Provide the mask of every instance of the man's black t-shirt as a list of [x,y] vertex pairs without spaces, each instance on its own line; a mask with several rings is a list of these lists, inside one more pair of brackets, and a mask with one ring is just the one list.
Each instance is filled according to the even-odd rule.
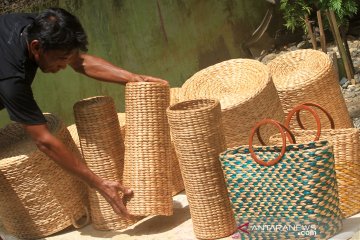
[[43,115],[34,98],[31,86],[37,70],[37,64],[29,58],[25,33],[24,29],[34,21],[35,15],[31,14],[15,13],[17,14],[10,14],[0,15],[0,110],[6,108],[9,114],[11,120],[26,124],[41,124],[47,122]]

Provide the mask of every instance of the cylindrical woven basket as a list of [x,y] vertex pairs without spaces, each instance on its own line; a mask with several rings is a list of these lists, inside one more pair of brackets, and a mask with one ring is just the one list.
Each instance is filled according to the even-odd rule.
[[166,114],[166,109],[169,105],[169,87],[163,84],[147,82],[140,82],[138,83],[128,83],[125,88],[126,120],[125,151],[124,184],[134,190],[134,196],[128,202],[127,207],[131,214],[148,216],[149,215],[173,215],[171,188],[171,145],[170,132]]
[[[309,49],[304,49],[286,53],[277,57],[268,64],[269,69],[280,98],[283,107],[283,111],[287,114],[295,106],[304,102],[316,102],[328,110],[333,117],[336,124],[334,128],[351,128],[353,125],[346,106],[344,98],[341,92],[337,75],[330,59],[328,55],[320,51]],[[310,121],[305,123],[307,129],[317,129],[313,121]],[[330,128],[325,116],[321,115],[322,125],[326,128]],[[306,119],[308,115],[312,120],[312,116],[305,113],[302,119]],[[291,127],[297,127],[295,124]]]
[[171,133],[174,143],[180,166],[184,179],[186,195],[189,202],[190,211],[196,237],[202,239],[212,239],[225,237],[234,233],[236,226],[234,215],[231,208],[221,167],[218,158],[218,154],[225,149],[225,140],[221,118],[221,111],[219,102],[216,100],[205,99],[186,101],[170,106],[167,111]]
[[[78,101],[74,106],[74,115],[83,156],[87,165],[92,171],[103,179],[117,181],[121,183],[124,163],[124,144],[120,129],[114,102],[111,97],[103,96],[96,96]],[[100,230],[114,230],[123,229],[136,222],[123,218],[115,213],[111,206],[100,193],[93,189],[89,188],[89,198],[92,220],[94,228]]]
[[[172,178],[171,185],[171,190],[172,196],[176,195],[181,192],[185,189],[178,160],[176,154],[175,149],[173,145],[173,143],[171,143],[171,180]],[[120,125],[122,136],[125,136],[126,122],[126,114],[124,113],[118,113],[118,117]]]
[[176,104],[177,103],[181,101],[182,92],[182,88],[178,87],[172,87],[174,88],[170,88],[170,105]]
[[[12,123],[0,130],[0,210],[1,220],[6,231],[15,236],[22,239],[35,239],[48,236],[72,225],[84,215],[87,204],[87,199],[86,188],[84,184],[73,176],[65,171],[37,148],[33,141],[28,137],[21,124],[16,123]],[[66,128],[60,119],[51,114],[45,114],[50,132],[59,139],[75,154],[80,157],[79,152]]]
[[[185,82],[182,88],[182,100],[201,99],[219,99],[222,111],[222,118],[227,147],[232,147],[248,143],[249,131],[256,122],[266,118],[272,118],[281,121],[285,118],[280,101],[275,87],[270,77],[267,66],[256,60],[246,59],[233,59],[213,65],[198,72]],[[274,129],[265,127],[262,132],[262,135],[266,141],[271,135],[275,134]]]

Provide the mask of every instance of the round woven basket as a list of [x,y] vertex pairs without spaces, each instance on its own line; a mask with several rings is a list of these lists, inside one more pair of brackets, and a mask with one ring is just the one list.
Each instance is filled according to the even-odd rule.
[[[172,177],[171,186],[171,190],[172,196],[176,195],[181,192],[185,189],[178,160],[176,154],[175,149],[172,142],[171,147],[171,179]],[[125,136],[125,132],[126,126],[125,128],[126,120],[126,114],[124,113],[118,113],[118,116],[121,130],[122,136]]]
[[[222,111],[222,118],[224,125],[224,131],[227,147],[233,147],[245,144],[248,144],[249,131],[255,123],[265,118],[270,118],[283,121],[284,115],[281,104],[274,85],[270,77],[267,66],[256,60],[246,59],[232,59],[211,66],[198,72],[185,82],[182,88],[182,100],[201,99],[219,99]],[[274,129],[266,127],[261,131],[265,141],[275,133]]]
[[[337,75],[332,64],[331,60],[328,55],[320,51],[308,49],[298,50],[286,53],[277,57],[268,64],[272,77],[280,98],[284,111],[286,115],[295,106],[304,102],[315,102],[324,107],[333,117],[336,124],[334,128],[349,128],[353,126],[352,122],[347,109],[344,98],[341,92]],[[301,119],[306,119],[310,117],[311,121],[305,122],[306,129],[316,129],[316,124],[311,116],[305,113]],[[321,113],[320,116],[323,128],[331,128],[327,120],[326,116]],[[291,127],[298,127],[296,124]]]
[[196,237],[202,239],[212,239],[225,237],[231,235],[236,230],[236,225],[227,192],[224,177],[218,157],[220,152],[225,151],[225,138],[223,132],[223,126],[221,120],[221,111],[219,102],[215,100],[206,99],[208,100],[198,100],[186,101],[170,106],[167,111],[171,132],[184,180],[186,193],[189,203],[190,211]]
[[[86,188],[84,184],[74,177],[65,171],[52,160],[39,150],[31,139],[26,134],[21,124],[15,123],[11,123],[4,128],[0,129],[0,208],[1,220],[6,231],[15,236],[22,239],[35,239],[48,236],[72,225],[84,215],[87,204]],[[66,128],[61,121],[56,116],[49,114],[45,114],[50,132],[59,139],[75,154],[80,157],[79,151]]]
[[170,132],[166,114],[166,109],[169,105],[169,87],[163,84],[146,82],[141,82],[137,83],[127,83],[125,91],[126,127],[125,148],[124,184],[134,190],[134,196],[129,201],[127,205],[128,209],[132,214],[145,216],[152,215],[172,215],[173,211],[171,189],[171,146]]
[[[111,97],[101,96],[97,96],[78,101],[74,106],[74,115],[83,156],[87,165],[92,171],[103,179],[117,181],[121,182],[124,162],[124,144],[120,129],[114,102]],[[123,229],[136,222],[136,220],[133,221],[125,219],[116,214],[110,205],[101,194],[93,189],[89,188],[89,200],[92,220],[94,228],[101,230],[114,230]]]

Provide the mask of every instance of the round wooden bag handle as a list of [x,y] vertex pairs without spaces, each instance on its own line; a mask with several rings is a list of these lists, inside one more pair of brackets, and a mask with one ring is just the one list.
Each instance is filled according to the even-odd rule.
[[[251,133],[249,139],[249,148],[250,154],[254,161],[263,166],[270,166],[274,165],[279,162],[285,153],[286,149],[286,137],[289,139],[290,143],[294,144],[295,142],[295,138],[294,136],[288,128],[279,122],[273,119],[264,119],[256,124],[251,131]],[[270,124],[275,125],[278,129],[281,135],[282,139],[282,148],[279,156],[274,159],[270,161],[266,162],[258,158],[255,153],[253,147],[253,139],[256,132],[259,139],[259,140],[263,142],[259,133],[259,129],[262,125],[266,125],[264,124]],[[266,144],[261,143],[264,145]]]
[[321,110],[327,116],[331,126],[331,129],[334,129],[335,125],[334,126],[334,121],[330,114],[324,108],[319,105],[315,103],[307,102],[306,102],[297,106],[291,110],[288,114],[285,122],[285,126],[290,127],[290,121],[291,121],[294,114],[296,114],[296,118],[299,125],[301,129],[305,129],[305,128],[301,121],[300,116],[300,111],[303,110],[309,111],[313,116],[315,119],[317,126],[317,132],[314,141],[315,141],[319,140],[321,133],[321,123],[320,118],[316,111],[312,108],[308,106],[310,106],[315,107]]

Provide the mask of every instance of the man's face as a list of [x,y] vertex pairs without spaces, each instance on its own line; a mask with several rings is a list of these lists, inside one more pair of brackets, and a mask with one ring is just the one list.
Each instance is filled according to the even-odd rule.
[[47,73],[55,73],[62,69],[65,69],[67,65],[71,62],[74,56],[78,54],[78,50],[77,49],[69,51],[61,50],[49,50],[45,51],[41,47],[38,40],[33,40],[28,46],[30,57],[32,57],[38,65],[42,72]]
[[77,54],[76,50],[69,51],[55,50],[42,51],[44,50],[40,49],[39,53],[36,57],[35,55],[35,60],[37,63],[42,72],[47,73],[55,73],[62,69],[65,69],[66,67],[71,61],[75,54]]

